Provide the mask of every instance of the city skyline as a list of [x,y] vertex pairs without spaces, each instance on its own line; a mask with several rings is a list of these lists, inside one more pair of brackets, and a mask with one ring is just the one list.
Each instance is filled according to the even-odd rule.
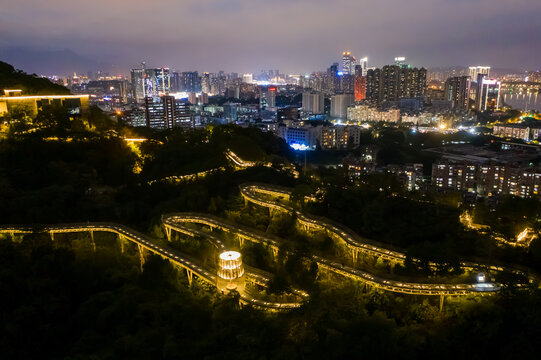
[[[534,18],[541,10],[539,1],[525,0],[510,3],[506,1],[417,0],[414,5],[397,0],[356,2],[341,0],[332,2],[298,0],[273,2],[235,0],[231,1],[220,0],[203,3],[190,0],[181,3],[165,0],[159,2],[161,13],[149,8],[147,3],[137,1],[108,3],[100,0],[74,7],[65,0],[52,0],[45,5],[37,2],[31,6],[15,2],[6,3],[0,16],[0,30],[4,35],[0,41],[1,58],[21,68],[44,73],[54,73],[55,58],[67,53],[73,57],[72,63],[85,71],[100,68],[125,74],[143,60],[155,66],[166,66],[183,70],[257,72],[262,69],[277,69],[290,73],[306,73],[327,68],[330,63],[339,61],[342,51],[350,51],[356,58],[369,57],[369,67],[390,64],[395,56],[406,56],[412,65],[428,67],[449,66],[489,65],[494,68],[539,69],[541,39],[528,36],[541,30],[541,24]],[[456,19],[460,19],[461,27],[456,26]]]

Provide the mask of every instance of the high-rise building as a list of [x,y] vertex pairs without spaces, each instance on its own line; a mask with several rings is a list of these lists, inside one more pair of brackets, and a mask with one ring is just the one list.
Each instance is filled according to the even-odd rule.
[[142,103],[146,97],[145,86],[146,67],[144,61],[141,64],[141,69],[132,69],[131,72],[132,96],[133,100],[138,103]]
[[228,102],[223,105],[224,112],[224,116],[228,121],[229,122],[236,122],[238,119],[238,108],[241,104],[237,103]]
[[147,69],[144,62],[141,65],[141,69],[132,69],[131,73],[132,91],[132,96],[138,104],[144,102],[146,97],[153,97],[168,94],[171,90],[171,72],[169,68]]
[[302,107],[304,112],[315,115],[322,114],[324,113],[324,98],[323,93],[319,92],[304,92],[302,95]]
[[374,69],[369,69],[367,72],[366,81],[367,85],[366,94],[366,99],[373,103],[377,103],[380,101],[381,87],[382,86],[381,79],[381,69],[378,68]]
[[445,100],[450,101],[451,103],[451,107],[453,110],[464,111],[468,111],[469,109],[470,92],[471,84],[471,78],[468,76],[461,76],[459,77],[452,77],[447,79],[444,90],[445,94]]
[[355,97],[351,94],[339,94],[331,97],[331,103],[330,116],[334,118],[338,118],[345,119],[347,116],[347,108],[355,103]]
[[276,86],[269,86],[265,87],[260,87],[260,109],[263,110],[276,107],[276,96],[277,90]]
[[181,77],[181,91],[190,92],[199,92],[201,88],[201,82],[197,71],[192,71],[190,72],[182,72]]
[[355,101],[361,101],[366,99],[367,83],[367,77],[365,76],[359,75],[362,74],[362,70],[358,72],[361,74],[356,74],[355,76],[354,85],[354,89]]
[[175,99],[173,96],[166,95],[154,98],[150,97],[145,98],[145,103],[146,125],[149,127],[159,129],[170,129],[174,127],[194,128],[194,120],[190,113],[188,104],[182,101]]
[[367,93],[366,98],[375,103],[380,104],[386,101],[397,101],[402,98],[406,98],[423,97],[426,90],[426,69],[422,68],[414,68],[404,67],[397,65],[387,65],[380,69],[369,69],[367,75]]
[[339,63],[333,63],[327,70],[326,74],[325,74],[323,79],[322,90],[325,94],[330,95],[334,94],[340,88],[339,73]]
[[368,67],[368,58],[366,57],[360,59],[360,64],[362,71],[362,76],[366,76],[367,75]]
[[355,66],[357,61],[355,57],[350,53],[352,52],[346,51],[348,52],[343,52],[342,57],[342,70],[343,74],[348,75],[353,75],[355,71]]
[[253,74],[249,73],[250,74],[246,73],[248,74],[243,74],[243,82],[245,83],[252,84],[253,82]]
[[169,93],[171,89],[171,72],[169,68],[161,68],[159,69],[154,69],[154,73],[153,80],[154,78],[153,91],[154,96],[164,95]]
[[483,77],[479,84],[479,91],[477,95],[478,102],[477,103],[477,109],[480,111],[494,111],[499,109],[501,84],[500,81],[493,79],[488,79]]
[[170,74],[170,91],[173,92],[178,92],[182,91],[181,86],[181,76],[178,72],[174,71],[173,70]]
[[188,98],[188,102],[194,105],[198,104],[197,103],[197,93],[193,92],[190,92]]
[[207,72],[206,72],[202,75],[201,82],[201,92],[206,94],[210,94],[211,92],[211,83],[210,74]]
[[479,73],[480,74],[484,74],[487,78],[490,77],[490,73],[491,67],[489,66],[473,66],[469,67],[469,75],[471,79],[471,81],[477,81]]
[[338,85],[337,92],[348,94],[353,94],[354,92],[354,80],[355,76],[352,74],[344,74],[338,76]]

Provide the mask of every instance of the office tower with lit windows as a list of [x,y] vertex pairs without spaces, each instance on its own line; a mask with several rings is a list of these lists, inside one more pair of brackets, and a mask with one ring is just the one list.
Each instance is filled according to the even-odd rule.
[[355,76],[352,74],[343,74],[338,76],[338,85],[337,92],[347,94],[353,94],[354,92],[354,80]]
[[326,74],[325,74],[323,79],[322,90],[326,94],[330,95],[335,93],[340,87],[339,72],[339,63],[333,63],[327,70]]
[[143,61],[140,69],[132,69],[131,72],[132,96],[133,100],[138,103],[142,103],[146,97],[145,86],[146,67]]
[[156,96],[168,94],[171,90],[171,72],[169,68],[161,68],[159,69],[154,69],[154,78],[153,95]]
[[480,74],[484,74],[487,78],[490,77],[490,73],[491,67],[489,66],[470,66],[469,69],[469,74],[471,81],[477,81],[479,73]]
[[259,97],[260,106],[260,110],[265,110],[273,108],[277,107],[276,106],[276,96],[277,90],[276,86],[268,86],[264,87],[260,87],[259,90],[260,99]]
[[302,97],[302,107],[304,112],[309,114],[318,115],[324,113],[324,98],[323,93],[319,92],[303,92]]
[[207,72],[206,72],[202,75],[201,82],[201,92],[206,94],[210,94],[211,92],[211,83],[210,74]]
[[346,51],[348,52],[343,52],[342,57],[342,70],[343,74],[348,75],[353,75],[355,71],[355,66],[357,62],[356,58],[350,53],[352,52]]
[[145,98],[145,107],[146,123],[147,127],[158,129],[170,129],[175,127],[192,128],[194,127],[194,120],[190,113],[189,106],[186,102],[176,99],[173,96],[165,95],[158,97],[149,97]]
[[366,76],[367,75],[368,67],[368,58],[366,57],[360,59],[360,64],[362,71],[362,76]]
[[181,77],[181,91],[188,92],[199,92],[201,89],[201,82],[197,71],[191,71],[189,72],[182,72]]
[[171,87],[171,72],[169,68],[147,69],[143,61],[141,69],[131,69],[132,97],[138,103],[144,103],[146,97],[153,97],[170,93]]
[[451,103],[451,108],[456,111],[465,112],[469,110],[470,91],[471,85],[471,78],[468,76],[461,76],[459,77],[454,77],[448,78],[445,84],[444,93],[445,99]]
[[181,76],[178,72],[174,71],[173,70],[170,74],[170,91],[173,92],[178,92],[182,91],[181,88]]
[[490,79],[483,77],[479,82],[479,91],[477,95],[477,109],[480,111],[494,111],[499,109],[500,101],[500,95],[501,85],[500,81],[494,79]]

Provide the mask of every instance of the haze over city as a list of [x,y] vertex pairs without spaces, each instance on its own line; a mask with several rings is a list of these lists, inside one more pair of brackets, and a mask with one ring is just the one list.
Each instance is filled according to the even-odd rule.
[[0,359],[273,360],[414,359],[537,359],[541,334],[541,0],[0,0],[0,289]]
[[30,72],[50,74],[59,72],[58,62],[65,63],[64,69],[85,71],[97,68],[125,73],[143,60],[156,67],[165,66],[186,70],[254,72],[268,68],[277,68],[288,73],[305,73],[324,69],[338,57],[342,50],[348,50],[360,57],[369,57],[371,66],[381,66],[392,62],[395,56],[407,56],[412,65],[428,67],[485,64],[498,68],[524,70],[540,68],[541,38],[533,35],[541,33],[541,23],[538,18],[541,8],[541,2],[536,0],[429,0],[405,1],[401,0],[365,1],[341,0],[330,1],[314,0],[222,0],[200,1],[195,0],[115,1],[96,0],[91,2],[52,0],[48,1],[4,1],[0,15],[0,54],[3,59]]

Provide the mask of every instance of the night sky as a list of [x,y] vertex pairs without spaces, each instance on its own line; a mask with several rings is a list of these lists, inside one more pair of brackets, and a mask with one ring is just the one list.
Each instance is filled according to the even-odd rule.
[[[258,72],[262,69],[279,69],[284,72],[301,73],[324,69],[339,58],[342,50],[349,50],[358,57],[369,56],[369,67],[392,63],[395,56],[404,55],[414,65],[427,67],[457,65],[489,65],[502,68],[527,69],[541,69],[541,0],[276,0],[65,0],[0,0],[0,59],[10,61],[28,71],[53,72],[62,64],[83,68],[112,65],[120,72],[135,66],[143,59],[151,66],[169,66],[180,70]],[[67,54],[62,62],[54,62],[63,54]]]

